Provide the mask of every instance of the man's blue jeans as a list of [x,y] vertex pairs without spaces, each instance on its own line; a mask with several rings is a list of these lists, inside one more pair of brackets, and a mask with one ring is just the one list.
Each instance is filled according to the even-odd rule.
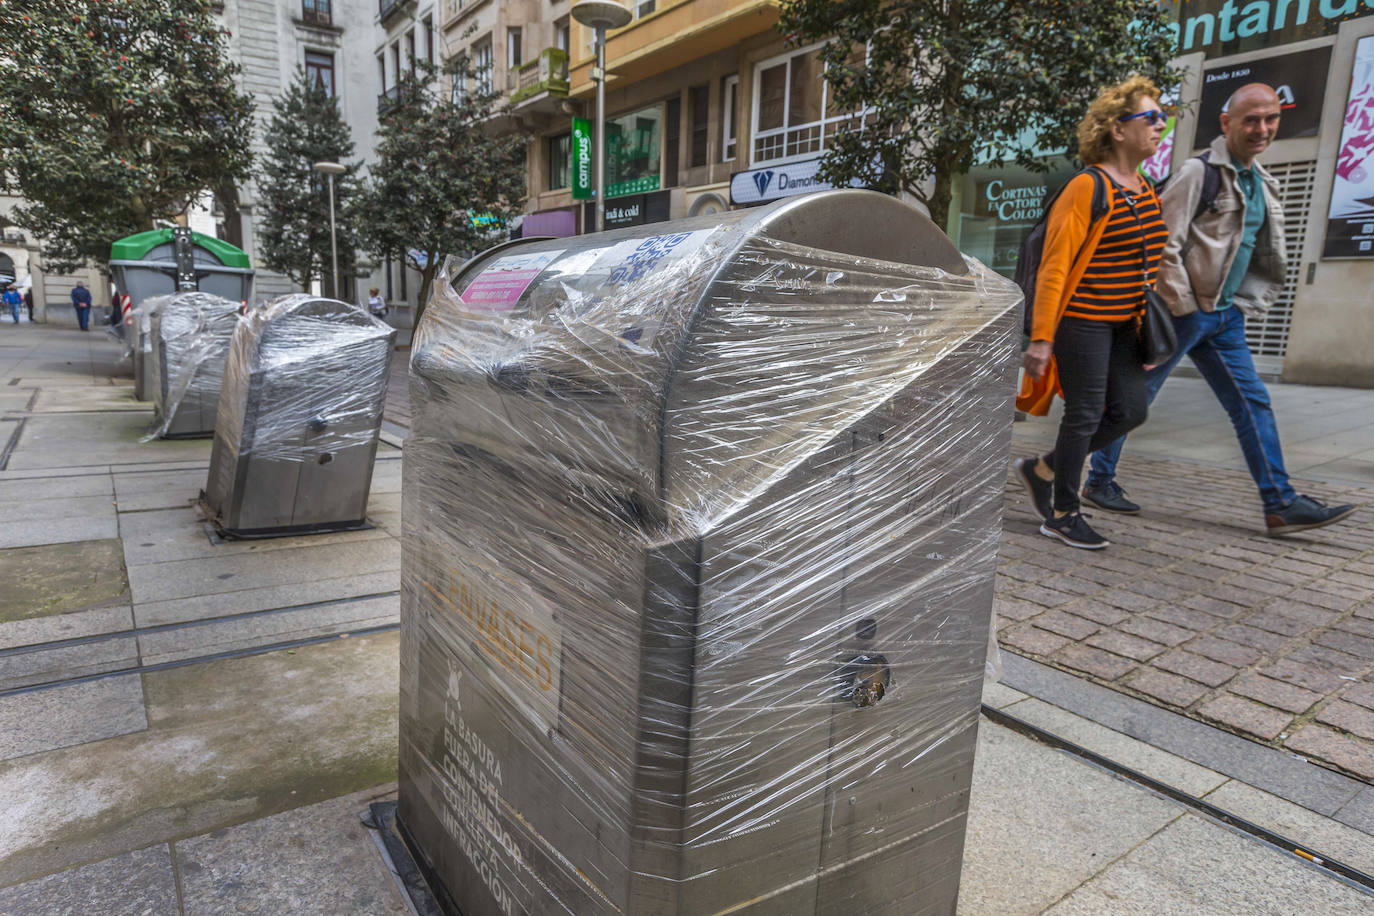
[[[1285,508],[1296,496],[1285,471],[1277,428],[1267,388],[1259,378],[1246,340],[1244,316],[1235,306],[1211,313],[1198,312],[1173,320],[1179,344],[1171,360],[1146,372],[1146,397],[1151,404],[1173,368],[1187,355],[1228,413],[1251,474],[1259,490],[1265,512]],[[1126,436],[1092,455],[1088,485],[1101,486],[1113,478]]]

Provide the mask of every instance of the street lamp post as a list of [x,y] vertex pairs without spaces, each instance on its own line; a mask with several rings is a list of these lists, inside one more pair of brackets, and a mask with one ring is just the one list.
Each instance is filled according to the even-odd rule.
[[334,176],[343,174],[347,172],[347,167],[339,163],[327,161],[315,162],[313,168],[327,176],[330,214],[330,228],[333,294],[335,298],[340,298],[340,289],[338,269],[336,228],[335,219]]
[[604,231],[605,204],[605,34],[607,29],[619,28],[628,24],[632,18],[630,10],[614,0],[577,0],[572,7],[570,15],[580,23],[594,30],[596,60],[590,76],[597,83],[596,106],[595,158],[596,162],[595,196],[596,232]]

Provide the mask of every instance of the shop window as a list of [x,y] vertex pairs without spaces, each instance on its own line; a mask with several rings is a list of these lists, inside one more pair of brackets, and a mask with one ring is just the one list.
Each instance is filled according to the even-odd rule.
[[681,131],[681,96],[675,96],[665,102],[664,117],[664,143],[663,187],[673,187],[679,183]]
[[335,88],[334,60],[333,55],[307,51],[305,55],[304,65],[309,82],[323,88],[327,95],[335,96]]
[[[618,194],[640,193],[660,189],[660,170],[661,143],[668,143],[661,133],[666,109],[675,109],[680,113],[680,104],[674,105],[675,99],[664,106],[655,106],[607,120],[606,128],[607,197]],[[676,123],[676,116],[668,115],[669,123]],[[675,182],[677,176],[673,173],[669,179]],[[670,159],[675,165],[676,155]]]
[[688,92],[689,132],[690,151],[689,156],[689,168],[707,165],[708,151],[709,106],[710,90],[709,84],[690,88]]
[[548,173],[547,190],[557,190],[570,187],[571,177],[571,133],[565,133],[548,139]]
[[721,117],[720,131],[722,154],[721,158],[723,162],[733,161],[736,157],[737,137],[736,117],[739,85],[739,75],[731,75],[724,80],[722,84]]
[[[824,79],[824,67],[817,47],[761,62],[755,69],[753,142],[752,159],[754,164],[791,161],[821,155],[841,131],[863,128],[863,112],[837,110]],[[850,60],[850,65],[862,65],[863,49],[859,48]]]

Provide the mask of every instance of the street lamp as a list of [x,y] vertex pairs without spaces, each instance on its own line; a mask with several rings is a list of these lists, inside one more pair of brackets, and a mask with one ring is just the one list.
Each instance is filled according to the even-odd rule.
[[605,34],[607,29],[620,28],[628,24],[632,18],[630,10],[614,0],[576,0],[571,9],[571,16],[582,24],[594,30],[596,60],[590,76],[597,83],[596,106],[595,157],[596,163],[595,197],[596,231],[604,231],[605,197]]
[[330,213],[331,249],[333,291],[335,299],[340,297],[340,289],[337,256],[337,245],[335,219],[334,176],[344,174],[347,170],[346,166],[336,162],[321,161],[313,163],[313,169],[327,175]]

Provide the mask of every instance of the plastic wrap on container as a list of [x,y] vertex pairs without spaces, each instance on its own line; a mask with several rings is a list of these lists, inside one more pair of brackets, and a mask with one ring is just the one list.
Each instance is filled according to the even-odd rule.
[[219,400],[205,502],[217,524],[232,532],[260,532],[267,529],[327,529],[362,525],[386,394],[395,330],[356,305],[306,294],[293,294],[273,299],[249,311],[237,324],[228,355]]
[[209,293],[190,291],[170,295],[150,315],[150,335],[156,420],[149,437],[208,435],[212,433],[228,348],[241,310],[241,304]]
[[1014,285],[958,252],[924,217],[882,194],[842,190],[733,213],[575,238],[524,242],[444,271],[417,332],[411,363],[412,426],[404,448],[400,819],[434,878],[466,913],[686,914],[953,913],[983,680],[1012,416],[1020,295]]

